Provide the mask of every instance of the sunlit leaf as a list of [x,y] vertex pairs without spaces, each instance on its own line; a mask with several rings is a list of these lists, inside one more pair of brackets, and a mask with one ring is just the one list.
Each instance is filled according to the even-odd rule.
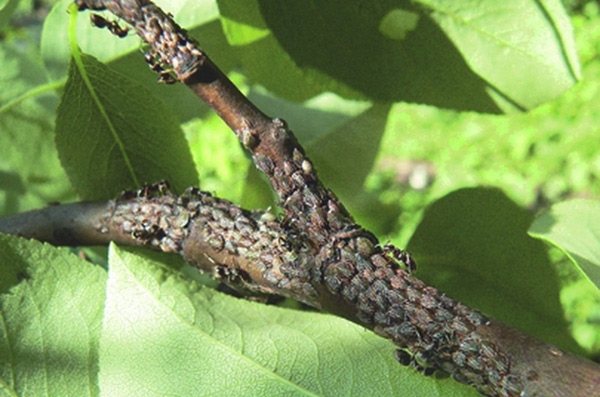
[[[429,15],[440,27],[460,52],[471,69],[489,84],[490,95],[494,91],[520,108],[529,109],[556,98],[576,83],[580,78],[580,69],[575,47],[571,23],[559,0],[534,1],[534,0],[487,1],[473,0],[454,1],[450,0],[416,0],[430,13]],[[527,23],[515,23],[520,20]]]
[[19,396],[98,396],[97,375],[98,344],[100,332],[106,275],[104,270],[82,260],[65,249],[60,249],[35,241],[0,235],[0,266],[2,273],[0,280],[0,379]]
[[579,267],[586,276],[596,287],[600,289],[600,202],[596,200],[590,200],[576,199],[553,205],[551,209],[536,218],[528,231],[531,236],[545,241],[555,246],[564,252],[575,265]]

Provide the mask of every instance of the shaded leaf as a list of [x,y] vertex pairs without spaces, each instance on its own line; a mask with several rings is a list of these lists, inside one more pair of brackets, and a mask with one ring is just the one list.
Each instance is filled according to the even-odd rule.
[[109,277],[100,351],[100,390],[107,395],[245,395],[371,395],[452,396],[477,395],[470,388],[447,379],[442,381],[424,377],[411,369],[399,366],[393,359],[394,345],[344,320],[322,314],[301,312],[253,303],[228,296],[183,280],[158,264],[143,261],[136,255],[112,245],[111,249]]
[[312,159],[318,167],[320,175],[327,185],[339,193],[340,197],[350,200],[352,196],[360,191],[368,174],[372,168],[379,149],[379,145],[386,126],[390,105],[384,104],[375,104],[367,110],[348,120],[340,126],[307,143],[306,148]]
[[430,205],[406,248],[418,259],[418,277],[458,300],[545,341],[571,351],[580,352],[568,331],[559,302],[559,282],[550,262],[543,244],[527,235],[527,229],[532,220],[532,215],[519,207],[499,190],[486,188],[468,188],[454,191]]
[[145,182],[152,183],[164,179],[168,180],[175,191],[182,192],[187,186],[198,185],[198,178],[188,145],[174,115],[168,111],[160,100],[153,97],[139,85],[111,70],[90,56],[83,55],[80,65],[73,61],[63,96],[57,112],[56,129],[56,144],[61,161],[75,189],[82,198],[88,200],[113,197],[122,190],[136,187]]
[[[26,54],[19,50],[16,46],[9,43],[0,43],[0,64],[2,64],[2,73],[0,77],[0,114],[5,111],[7,106],[10,107],[11,102],[33,89],[43,86],[47,83],[43,68]],[[49,89],[43,93],[49,96],[55,96],[55,93]]]
[[[241,54],[247,76],[276,94],[293,101],[303,101],[323,91],[332,91],[346,98],[367,98],[378,101],[403,101],[429,104],[440,107],[495,113],[515,109],[526,109],[550,100],[574,84],[578,77],[578,68],[569,21],[558,1],[540,3],[532,0],[513,0],[500,3],[492,1],[476,2],[420,1],[416,3],[392,0],[351,4],[342,1],[322,2],[308,7],[305,2],[277,2],[266,0],[218,0],[225,32],[231,44],[244,50]],[[478,21],[469,20],[464,24],[465,14],[481,16],[486,25],[482,29]],[[526,18],[532,25],[514,24]],[[509,70],[496,67],[499,59]]]
[[18,396],[79,396],[98,395],[97,378],[98,343],[100,332],[106,275],[105,271],[78,258],[66,249],[60,249],[35,241],[0,235],[0,266],[2,273],[0,280],[0,377]]
[[587,277],[596,287],[600,289],[600,201],[577,199],[556,204],[548,211],[537,217],[529,229],[529,234],[533,237],[543,240],[555,246],[564,252],[569,258]]

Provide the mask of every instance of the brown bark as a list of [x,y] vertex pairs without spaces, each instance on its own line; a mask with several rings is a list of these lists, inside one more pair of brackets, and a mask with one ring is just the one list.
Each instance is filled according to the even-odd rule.
[[[173,70],[176,76],[221,116],[252,154],[255,165],[267,175],[285,212],[280,222],[268,214],[250,213],[230,203],[193,189],[179,197],[172,195],[164,185],[148,188],[107,203],[82,203],[56,207],[0,220],[0,231],[28,236],[63,244],[99,244],[110,240],[178,253],[190,263],[221,278],[235,288],[254,292],[273,293],[294,298],[361,324],[413,353],[415,361],[424,368],[444,370],[459,381],[470,384],[487,395],[589,395],[600,389],[600,368],[595,364],[533,339],[449,298],[410,274],[411,263],[408,256],[398,254],[399,264],[371,233],[358,226],[336,196],[321,183],[311,163],[284,121],[268,117],[250,103],[171,18],[147,0],[75,0],[80,8],[106,9],[133,26],[137,34],[150,45],[152,57]],[[30,226],[39,219],[46,220],[44,226]]]

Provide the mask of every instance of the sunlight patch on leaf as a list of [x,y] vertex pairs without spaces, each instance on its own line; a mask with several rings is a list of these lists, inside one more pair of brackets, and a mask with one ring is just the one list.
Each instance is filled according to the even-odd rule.
[[556,204],[548,211],[537,217],[529,229],[529,234],[533,237],[540,239],[555,246],[565,253],[570,260],[577,266],[596,287],[600,289],[600,201],[594,200],[575,199]]
[[32,240],[0,235],[0,266],[2,273],[0,280],[0,377],[20,396],[98,396],[97,375],[98,343],[100,332],[106,274],[104,270],[80,259],[64,248],[58,248]]

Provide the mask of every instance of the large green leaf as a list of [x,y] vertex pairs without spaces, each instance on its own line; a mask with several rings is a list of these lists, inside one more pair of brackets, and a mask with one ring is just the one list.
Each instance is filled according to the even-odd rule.
[[0,235],[0,346],[0,379],[19,396],[88,396],[98,395],[97,372],[98,348],[105,288],[106,275],[105,271],[82,260],[65,249],[60,249],[34,241]]
[[541,239],[555,246],[564,252],[583,272],[596,287],[600,289],[600,202],[596,200],[577,199],[553,205],[551,209],[537,217],[529,229],[529,235]]
[[301,312],[258,304],[224,295],[180,278],[159,264],[143,259],[127,250],[111,246],[110,267],[103,327],[100,345],[100,389],[103,395],[242,395],[246,396],[287,395],[369,395],[452,396],[477,395],[472,389],[447,379],[443,381],[424,377],[410,368],[400,366],[393,358],[394,345],[344,320],[319,313]]
[[278,95],[294,101],[302,101],[322,91],[332,91],[349,98],[368,98],[380,101],[408,101],[458,109],[491,112],[529,108],[552,99],[577,81],[578,68],[569,21],[558,0],[540,2],[529,0],[453,2],[449,1],[397,1],[391,0],[348,4],[340,0],[308,5],[305,1],[276,2],[271,0],[218,0],[225,32],[231,44],[240,47],[246,75]]
[[419,266],[417,276],[426,282],[437,287],[455,299],[475,307],[498,319],[545,341],[572,351],[580,352],[568,331],[559,300],[559,283],[543,244],[527,235],[527,231],[533,216],[519,207],[499,190],[486,188],[468,188],[453,192],[433,203],[426,211],[407,248],[416,258]]
[[146,182],[152,183],[162,179],[168,180],[177,192],[189,186],[198,184],[198,178],[188,145],[175,117],[162,102],[149,94],[138,84],[111,70],[90,56],[84,55],[72,63],[69,78],[57,112],[56,129],[56,144],[61,161],[75,189],[83,199],[113,198],[119,191],[137,186]]

